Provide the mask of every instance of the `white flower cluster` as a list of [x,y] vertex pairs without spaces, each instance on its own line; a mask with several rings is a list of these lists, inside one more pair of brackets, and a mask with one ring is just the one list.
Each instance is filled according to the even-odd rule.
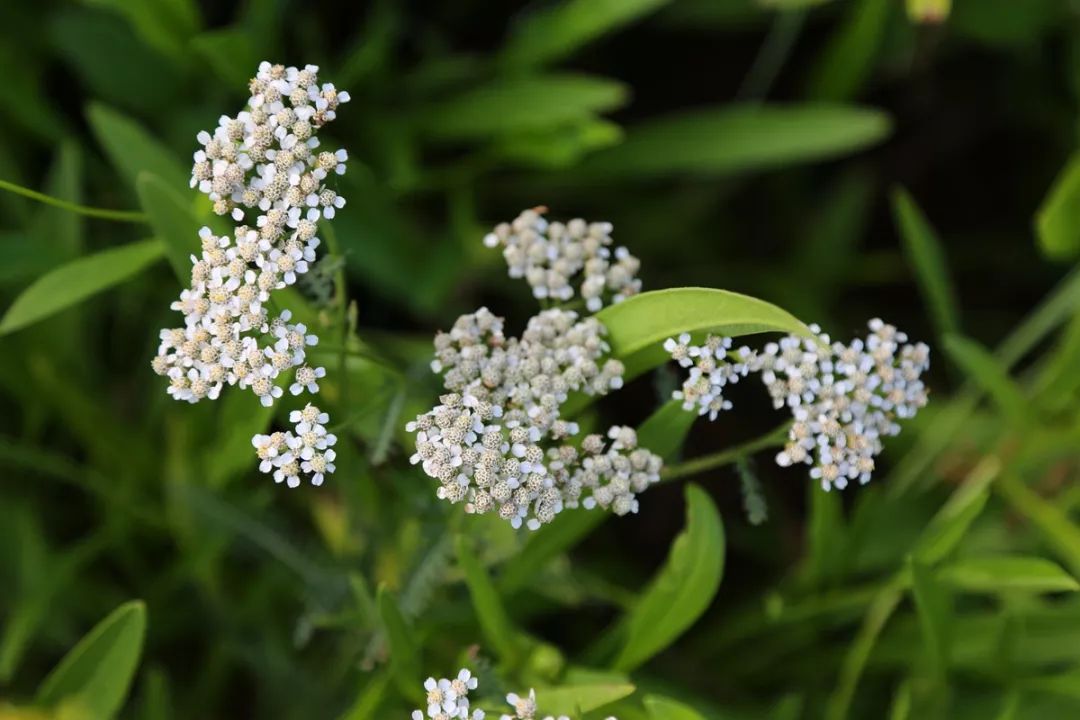
[[547,208],[524,210],[512,223],[502,223],[484,238],[484,244],[491,248],[502,247],[511,278],[525,278],[532,288],[535,297],[565,302],[573,298],[575,291],[571,282],[579,272],[582,276],[579,291],[589,311],[595,312],[603,308],[606,296],[613,304],[641,291],[641,281],[636,277],[641,262],[623,247],[612,248],[612,225],[606,222],[588,223],[581,219],[573,219],[567,223],[549,222],[543,215]]
[[[306,348],[318,342],[302,323],[292,323],[289,309],[272,317],[266,307],[272,291],[294,284],[315,260],[319,239],[315,234],[319,217],[332,217],[345,201],[323,183],[330,172],[344,173],[345,151],[317,153],[316,130],[334,118],[337,105],[348,100],[348,94],[317,83],[317,67],[309,65],[302,70],[263,62],[251,83],[248,107],[234,118],[223,116],[213,134],[199,133],[202,149],[195,153],[191,184],[210,197],[218,214],[230,213],[239,224],[230,236],[217,236],[207,227],[200,229],[202,256],[193,258],[191,284],[170,307],[184,315],[184,327],[161,330],[159,350],[151,365],[157,374],[169,377],[169,395],[193,403],[205,398],[216,399],[225,384],[249,388],[267,408],[284,393],[278,383],[280,374],[292,371],[291,394],[317,393],[325,369],[307,365]],[[273,472],[276,480],[295,488],[301,471],[318,485],[333,468],[332,435],[324,435],[325,413],[302,411],[296,432],[254,438],[265,472]],[[257,217],[248,225],[241,207],[257,209]],[[322,439],[300,439],[314,433]]]
[[481,709],[475,709],[470,716],[470,702],[468,698],[469,691],[476,689],[479,680],[467,669],[461,669],[454,679],[436,679],[430,676],[424,683],[424,688],[427,694],[427,714],[418,709],[413,711],[411,720],[422,720],[426,717],[432,720],[484,720],[485,714]]
[[443,373],[448,394],[441,396],[441,404],[407,424],[407,430],[416,433],[416,452],[410,460],[439,482],[438,496],[452,503],[464,502],[467,513],[496,512],[516,528],[524,524],[533,530],[550,521],[566,507],[601,507],[621,514],[638,511],[636,494],[659,479],[660,458],[638,447],[633,429],[617,427],[611,430],[612,445],[606,451],[599,435],[586,437],[580,450],[566,441],[579,432],[578,424],[561,419],[560,408],[573,390],[599,396],[622,386],[623,365],[615,359],[602,360],[609,348],[603,338],[606,329],[593,317],[579,321],[576,312],[554,309],[541,312],[530,320],[520,339],[503,335],[503,320],[485,309],[460,317],[449,333],[439,333],[435,340],[436,357],[431,369]]
[[928,392],[920,377],[929,367],[929,347],[922,343],[908,344],[906,334],[876,318],[868,323],[870,334],[847,345],[833,341],[816,326],[810,326],[815,338],[788,336],[776,343],[768,343],[760,353],[745,347],[732,351],[730,338],[709,337],[703,346],[691,345],[687,335],[665,341],[664,347],[680,365],[691,368],[689,377],[673,397],[683,400],[684,408],[715,417],[718,412],[732,407],[722,394],[725,387],[752,372],[759,374],[777,409],[789,407],[794,420],[786,447],[775,458],[779,465],[811,464],[810,475],[826,489],[846,487],[849,481],[869,482],[877,456],[883,449],[881,438],[900,434],[899,420],[913,417],[928,402]]
[[[509,693],[506,697],[507,703],[513,707],[513,714],[502,714],[499,720],[535,720],[537,711],[537,704],[535,691],[531,688],[527,696],[520,696],[514,693]],[[561,715],[557,717],[549,715],[542,717],[542,720],[570,720],[569,716]],[[610,716],[605,720],[618,720]]]

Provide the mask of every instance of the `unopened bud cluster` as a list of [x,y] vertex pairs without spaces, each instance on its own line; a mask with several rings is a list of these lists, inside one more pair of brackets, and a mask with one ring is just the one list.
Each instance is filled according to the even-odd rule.
[[579,218],[565,223],[548,221],[543,215],[545,208],[524,210],[512,223],[502,223],[484,238],[484,244],[490,248],[502,247],[511,278],[525,278],[531,287],[536,298],[566,302],[574,297],[577,277],[581,277],[578,291],[590,312],[598,312],[606,303],[616,303],[640,291],[642,282],[636,277],[641,263],[623,247],[612,248],[612,224],[604,222],[589,223]]
[[[218,214],[230,214],[237,223],[231,235],[216,236],[207,226],[200,230],[201,256],[192,258],[191,284],[170,307],[184,315],[184,327],[161,330],[159,351],[152,364],[156,373],[169,377],[168,393],[178,400],[216,399],[225,384],[249,389],[269,408],[283,393],[278,377],[291,372],[290,393],[317,393],[325,369],[307,365],[306,349],[318,341],[302,323],[292,323],[289,309],[272,316],[267,306],[272,292],[296,283],[317,258],[316,222],[344,205],[344,200],[324,184],[330,173],[343,174],[346,151],[318,152],[317,130],[335,117],[336,108],[350,98],[329,84],[319,85],[315,65],[300,69],[263,62],[250,85],[251,95],[246,109],[233,118],[223,115],[214,133],[200,132],[198,138],[203,148],[195,153],[191,185],[210,197]],[[295,420],[298,432],[255,437],[254,441],[264,470],[293,488],[302,474],[318,485],[333,468],[332,434],[310,442],[299,438],[317,431],[299,429],[300,425],[322,428],[326,415],[315,410],[313,419]],[[245,208],[257,215],[246,222]]]
[[777,409],[788,407],[793,417],[786,446],[775,458],[780,466],[811,465],[810,475],[826,489],[846,487],[849,481],[868,482],[875,467],[875,460],[882,450],[882,438],[900,433],[898,420],[910,418],[927,403],[928,393],[920,375],[929,368],[929,347],[922,343],[909,344],[905,334],[876,318],[868,323],[870,334],[847,345],[833,341],[816,326],[810,326],[815,337],[787,336],[778,342],[767,344],[760,353],[745,346],[733,351],[730,338],[708,337],[703,345],[692,345],[687,335],[665,341],[664,347],[675,360],[691,370],[688,378],[673,397],[682,400],[684,408],[712,418],[732,405],[722,396],[726,387],[752,372],[759,375]]
[[426,716],[423,710],[413,710],[412,720],[424,720],[425,716],[431,720],[483,720],[486,714],[479,709],[470,710],[469,692],[477,688],[478,680],[468,669],[461,669],[454,679],[428,677],[424,683],[427,705]]

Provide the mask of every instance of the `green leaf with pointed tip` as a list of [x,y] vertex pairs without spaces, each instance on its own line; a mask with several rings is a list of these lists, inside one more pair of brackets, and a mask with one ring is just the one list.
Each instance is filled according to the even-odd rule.
[[805,105],[738,105],[687,112],[646,122],[626,129],[626,140],[619,145],[590,156],[575,171],[575,176],[592,181],[599,177],[625,181],[674,174],[725,174],[767,169],[823,160],[849,154],[878,143],[889,135],[891,128],[890,118],[881,111],[853,106],[809,104]]
[[810,332],[803,323],[786,311],[765,301],[741,294],[717,289],[687,287],[645,292],[603,309],[594,316],[604,324],[612,354],[626,364],[627,380],[664,362],[668,357],[662,346],[665,339],[684,333],[712,333],[731,337],[764,332],[780,332],[806,335]]
[[626,86],[613,80],[574,74],[550,74],[546,75],[499,79],[424,110],[422,117],[422,127],[431,137],[449,140],[474,139],[516,133],[546,130],[572,122],[589,120],[597,114],[619,108],[627,99]]
[[1050,546],[1054,548],[1076,578],[1080,578],[1080,528],[1060,509],[1035,493],[1016,477],[1011,475],[1003,475],[994,486],[1015,509],[1028,518]]
[[689,706],[666,697],[650,695],[644,698],[643,702],[651,720],[705,720],[704,716]]
[[87,710],[92,717],[105,719],[115,716],[123,705],[140,660],[146,625],[146,609],[142,601],[132,601],[121,606],[98,624],[70,651],[47,677],[38,690],[36,697],[38,703],[51,706],[73,698]]
[[602,684],[576,685],[537,690],[537,706],[539,711],[545,715],[571,715],[576,716],[580,713],[586,713],[628,696],[634,692],[636,686],[626,683],[600,683]]
[[135,183],[140,202],[149,219],[156,236],[164,241],[167,258],[182,286],[186,286],[190,280],[192,267],[191,254],[200,254],[201,248],[198,234],[201,226],[195,216],[187,199],[155,175],[145,171],[140,172]]
[[957,489],[931,520],[919,538],[913,552],[916,561],[932,566],[941,561],[953,551],[966,534],[974,520],[980,515],[988,500],[990,483],[1000,474],[1001,464],[996,458],[988,457],[970,473],[966,482]]
[[411,629],[401,612],[396,599],[385,585],[380,585],[377,594],[377,602],[381,619],[388,639],[390,650],[390,670],[401,693],[407,697],[414,698],[419,695],[422,679],[419,649]]
[[675,540],[665,564],[627,617],[623,631],[624,643],[612,667],[618,670],[629,670],[637,667],[673,642],[694,623],[707,608],[720,585],[724,564],[724,533],[721,519],[713,501],[700,487],[691,484],[686,487],[687,521],[685,529]]
[[672,400],[668,401],[647,418],[637,429],[638,444],[668,461],[679,452],[690,429],[698,416],[697,412],[683,409],[681,400]]
[[928,660],[925,667],[927,674],[931,680],[938,683],[942,681],[949,662],[949,636],[948,631],[951,613],[949,592],[939,584],[929,567],[909,557],[906,565],[911,577],[912,589],[923,639],[923,643]]
[[503,51],[503,61],[516,68],[551,62],[566,56],[600,36],[632,22],[656,10],[671,0],[565,0],[561,3],[531,13],[517,24]]
[[18,296],[0,320],[0,336],[33,324],[133,276],[163,256],[164,247],[158,239],[150,239],[110,249],[69,262],[41,276]]
[[456,550],[458,562],[464,574],[478,622],[490,646],[501,659],[513,662],[519,655],[520,644],[516,640],[521,636],[514,627],[498,593],[487,572],[473,551],[468,537],[458,536],[456,540]]
[[915,272],[917,282],[936,324],[939,336],[955,332],[959,326],[956,294],[950,278],[941,242],[910,194],[904,188],[897,188],[893,193],[892,202],[895,222],[900,232],[906,255]]
[[1012,421],[1022,424],[1028,415],[1028,404],[1021,389],[1009,375],[1004,364],[978,343],[965,337],[953,334],[944,338],[943,347],[952,360],[975,382],[989,395],[997,407]]
[[940,569],[938,573],[939,581],[960,591],[995,594],[1019,590],[1036,593],[1073,592],[1080,590],[1080,584],[1057,564],[1042,557],[1009,555],[998,555],[983,557],[961,558]]
[[134,187],[140,173],[146,171],[161,178],[166,184],[178,192],[189,186],[190,172],[185,170],[178,158],[164,145],[139,124],[126,116],[104,105],[93,103],[88,107],[87,117],[92,130],[116,170],[129,185]]
[[1071,158],[1054,182],[1046,198],[1036,214],[1035,225],[1040,246],[1045,255],[1055,260],[1070,260],[1080,256],[1080,153]]

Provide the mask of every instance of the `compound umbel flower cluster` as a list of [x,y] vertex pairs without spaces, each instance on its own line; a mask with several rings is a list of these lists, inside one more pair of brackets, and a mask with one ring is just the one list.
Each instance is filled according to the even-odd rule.
[[[250,85],[251,95],[246,108],[235,117],[222,116],[213,134],[203,131],[197,137],[203,148],[195,153],[191,184],[213,200],[215,211],[238,222],[231,235],[218,236],[208,227],[201,228],[201,257],[192,256],[191,284],[170,307],[184,315],[184,327],[163,330],[153,370],[169,379],[169,395],[190,402],[217,398],[225,384],[250,389],[267,408],[284,393],[278,378],[292,372],[291,394],[316,393],[325,369],[307,365],[306,350],[318,341],[302,323],[292,323],[289,309],[272,316],[267,306],[271,292],[294,284],[315,260],[319,241],[316,223],[322,217],[331,218],[345,201],[325,184],[330,175],[345,172],[346,151],[318,152],[317,130],[335,118],[336,109],[350,98],[329,84],[319,84],[316,65],[300,69],[263,62]],[[325,413],[309,409],[297,413],[294,431],[253,438],[264,471],[294,488],[303,473],[318,485],[333,468],[333,435],[311,436],[325,421]]]
[[[410,460],[439,482],[438,497],[452,503],[464,503],[467,513],[496,513],[516,527],[535,529],[550,521],[565,508],[598,506],[620,515],[638,511],[637,494],[659,479],[661,458],[638,446],[633,429],[617,426],[608,431],[608,442],[600,435],[588,435],[577,445],[571,441],[580,432],[577,424],[562,417],[561,410],[571,391],[600,396],[622,387],[624,367],[620,361],[607,357],[606,328],[594,317],[581,318],[576,312],[558,308],[546,309],[530,319],[520,338],[505,336],[503,319],[484,308],[459,318],[450,331],[436,335],[432,371],[442,374],[446,391],[437,406],[408,424],[406,429],[416,434],[416,452]],[[573,220],[567,227],[603,227]],[[528,211],[521,217],[538,218],[535,212]]]
[[703,345],[691,345],[689,334],[665,341],[664,347],[679,364],[690,369],[688,378],[674,396],[686,409],[714,417],[732,405],[723,395],[726,387],[753,372],[759,375],[777,409],[788,407],[793,418],[785,448],[775,458],[780,466],[811,465],[810,475],[826,489],[846,487],[849,481],[869,482],[882,447],[882,438],[900,434],[899,420],[910,418],[927,403],[928,394],[920,375],[929,368],[929,347],[923,343],[909,344],[904,333],[876,318],[869,322],[870,335],[847,344],[833,341],[816,326],[809,326],[815,337],[788,336],[757,351],[744,347],[732,351],[731,338],[708,337]]

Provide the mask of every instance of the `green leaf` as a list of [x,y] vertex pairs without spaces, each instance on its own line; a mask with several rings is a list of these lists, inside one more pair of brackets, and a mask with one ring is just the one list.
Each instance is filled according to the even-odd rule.
[[178,61],[184,59],[187,39],[197,30],[200,23],[198,8],[194,0],[140,0],[140,2],[129,2],[125,0],[88,0],[88,4],[111,9],[124,15],[141,38],[150,46]]
[[503,593],[512,593],[522,588],[535,578],[536,572],[543,568],[550,560],[575,545],[606,519],[604,513],[579,508],[565,510],[550,523],[531,533],[512,563],[507,564],[499,579],[498,586]]
[[546,130],[572,122],[589,120],[596,114],[619,108],[627,99],[626,87],[610,79],[571,74],[550,74],[537,76],[499,79],[427,109],[422,113],[422,128],[432,137],[447,140],[480,139],[495,135]]
[[520,634],[514,627],[498,593],[487,572],[476,556],[471,547],[469,538],[459,535],[456,540],[456,549],[458,562],[464,574],[478,622],[490,646],[500,658],[512,662],[519,656],[520,643],[516,642]]
[[815,483],[807,483],[808,502],[810,509],[810,516],[807,525],[807,539],[808,555],[806,561],[806,574],[808,582],[815,586],[824,585],[838,576],[844,557],[844,537],[845,529],[842,494],[837,492],[825,492]]
[[625,141],[617,147],[598,152],[585,160],[574,174],[592,180],[599,176],[613,180],[639,179],[674,174],[725,174],[775,168],[843,156],[878,143],[890,134],[890,118],[881,111],[852,106],[807,104],[803,105],[735,105],[683,113],[646,122],[628,129]]
[[1013,508],[1029,519],[1047,542],[1057,553],[1076,578],[1080,578],[1080,528],[1067,517],[1064,512],[1032,491],[1015,476],[1006,473],[995,483],[995,487]]
[[1048,593],[1080,590],[1080,584],[1057,564],[1044,558],[1032,556],[998,555],[983,557],[961,558],[940,569],[937,578],[943,583],[956,589],[970,592],[995,594],[1012,591],[1023,591],[1037,593]]
[[155,235],[163,240],[167,258],[182,286],[186,286],[190,280],[192,267],[191,255],[201,253],[201,247],[198,234],[201,227],[185,197],[169,186],[160,178],[147,172],[140,172],[136,181],[136,188],[142,207],[149,217]]
[[1000,462],[993,456],[988,456],[970,472],[966,480],[950,497],[943,507],[937,512],[919,538],[913,552],[915,561],[931,566],[935,565],[952,552],[963,538],[974,521],[984,509],[989,496],[989,485],[1001,472]]
[[419,649],[411,630],[400,610],[395,598],[385,585],[380,585],[377,594],[377,602],[381,619],[388,638],[390,650],[390,670],[401,693],[410,698],[417,696],[422,683]]
[[1048,194],[1035,216],[1035,226],[1040,247],[1046,256],[1058,260],[1071,260],[1080,255],[1080,152],[1072,156],[1054,182]]
[[146,627],[146,609],[142,601],[132,601],[121,606],[99,623],[64,657],[60,663],[46,678],[37,692],[36,702],[51,706],[74,697],[95,718],[110,718],[116,715],[123,705],[139,663]]
[[694,484],[686,487],[687,513],[687,526],[675,540],[665,564],[628,616],[624,633],[625,641],[612,667],[618,670],[629,670],[635,668],[672,643],[697,620],[710,604],[720,585],[724,563],[724,534],[722,522],[713,502],[703,490]]
[[810,80],[808,95],[817,100],[840,101],[855,97],[874,69],[875,61],[895,4],[887,0],[858,0],[848,4],[847,14],[823,52]]
[[927,660],[925,667],[926,673],[933,682],[940,683],[943,679],[949,663],[949,627],[951,611],[950,600],[946,590],[935,579],[929,567],[909,557],[906,565],[911,577],[912,587]]
[[145,171],[162,179],[164,183],[178,192],[189,185],[190,174],[168,148],[150,134],[140,125],[124,115],[101,104],[93,103],[87,109],[87,117],[94,135],[105,151],[113,166],[130,186],[134,187],[140,173]]
[[952,334],[945,337],[942,343],[945,351],[958,367],[984,390],[1005,416],[1015,422],[1021,423],[1028,417],[1028,404],[1022,391],[1009,375],[1004,365],[980,344],[961,335]]
[[651,720],[705,720],[704,716],[689,706],[666,697],[654,695],[649,695],[644,698],[643,702]]
[[908,192],[901,187],[893,191],[892,199],[894,218],[902,239],[906,255],[915,272],[917,282],[936,324],[940,336],[955,332],[959,326],[956,294],[949,275],[943,248],[938,237]]
[[509,65],[516,67],[536,65],[558,60],[606,33],[611,32],[640,18],[666,4],[671,0],[565,0],[560,3],[529,14],[517,24],[503,51],[503,59]]
[[723,290],[690,287],[652,291],[633,296],[622,302],[605,308],[595,315],[607,329],[612,354],[627,363],[627,379],[663,363],[668,357],[662,346],[664,340],[682,333],[713,333],[731,337],[762,332],[781,332],[805,335],[810,333],[803,323],[782,309],[759,299]]
[[639,446],[646,448],[668,461],[679,453],[690,429],[698,416],[695,411],[685,411],[680,400],[669,400],[645,420],[637,429]]
[[259,54],[252,41],[251,33],[241,28],[229,27],[203,33],[193,38],[190,42],[191,47],[214,71],[220,79],[233,87],[244,87],[256,71],[260,59]]
[[538,710],[545,715],[572,715],[576,716],[580,713],[586,713],[628,696],[634,692],[636,686],[626,683],[600,683],[584,685],[574,685],[555,688],[542,688],[537,690],[537,702]]
[[165,249],[158,239],[149,239],[83,257],[61,266],[39,278],[18,296],[0,320],[0,336],[9,333],[37,322],[123,281],[136,274],[160,258]]
[[518,133],[506,137],[497,142],[493,152],[508,160],[523,165],[545,169],[556,169],[567,168],[577,163],[587,154],[599,149],[615,145],[622,139],[623,133],[618,125],[602,119],[587,119],[566,125],[534,132]]

